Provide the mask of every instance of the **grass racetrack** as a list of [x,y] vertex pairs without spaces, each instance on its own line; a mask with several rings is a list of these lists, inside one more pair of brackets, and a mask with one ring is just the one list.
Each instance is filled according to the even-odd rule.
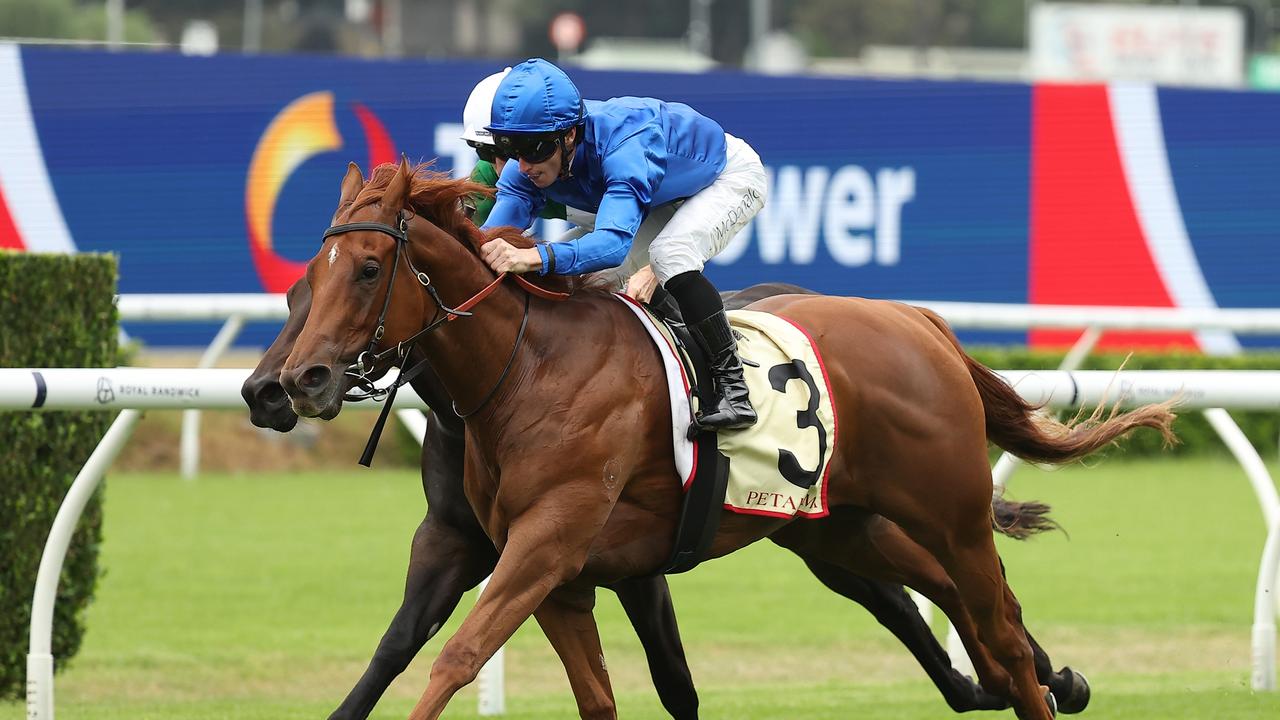
[[[173,474],[117,474],[107,478],[102,582],[88,616],[88,631],[81,654],[55,679],[58,720],[325,718],[357,679],[400,600],[409,540],[424,511],[420,483],[412,472],[364,472],[353,460],[349,472],[302,475],[208,475],[186,484]],[[1241,469],[1227,458],[1130,462],[1120,458],[1050,473],[1023,468],[1014,478],[1012,497],[1049,501],[1067,532],[999,545],[1028,625],[1059,666],[1067,664],[1089,675],[1094,698],[1082,718],[1182,718],[1195,720],[1280,717],[1280,695],[1249,691],[1251,603],[1264,534],[1260,511]],[[911,658],[864,610],[824,590],[790,554],[764,541],[671,581],[685,645],[702,700],[703,718],[945,718],[953,715]],[[528,622],[509,645],[506,659],[509,718],[576,717],[564,672],[534,622]],[[650,686],[642,652],[612,593],[601,590],[597,613],[622,718],[666,718]],[[425,685],[430,662],[474,600],[469,594],[446,627],[388,692],[373,717],[403,719]],[[445,717],[476,717],[474,689],[468,687],[454,701]],[[0,720],[25,717],[21,703],[0,703]]]

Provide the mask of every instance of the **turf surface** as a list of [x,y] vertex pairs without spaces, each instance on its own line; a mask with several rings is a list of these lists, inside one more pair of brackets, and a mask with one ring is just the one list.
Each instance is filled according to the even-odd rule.
[[[400,600],[409,539],[423,512],[420,485],[411,473],[359,471],[346,473],[264,476],[210,475],[188,484],[169,474],[117,474],[108,479],[102,578],[82,652],[55,681],[59,720],[145,718],[324,718],[356,680]],[[1067,531],[1023,543],[1001,542],[1011,583],[1022,601],[1027,623],[1055,660],[1088,673],[1095,693],[1085,718],[1248,718],[1280,716],[1280,694],[1253,694],[1248,687],[1253,590],[1264,533],[1260,512],[1241,470],[1229,459],[1128,462],[1118,459],[1052,473],[1024,469],[1013,479],[1014,497],[1048,500]],[[953,716],[908,655],[861,609],[823,590],[789,554],[765,542],[671,580],[681,628],[706,718],[939,718]],[[508,646],[508,716],[515,718],[564,718],[575,714],[563,672],[534,623],[527,623]],[[602,591],[597,611],[622,718],[665,718],[649,684],[642,653],[612,594]],[[430,661],[461,618],[460,611],[389,691],[373,718],[403,718],[423,688]],[[467,689],[457,697],[445,717],[475,717],[474,691]],[[21,703],[0,703],[0,720],[24,717]]]

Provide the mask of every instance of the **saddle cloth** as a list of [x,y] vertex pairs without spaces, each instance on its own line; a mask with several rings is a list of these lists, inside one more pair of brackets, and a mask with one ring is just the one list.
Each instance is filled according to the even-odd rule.
[[[729,478],[724,507],[732,512],[780,517],[822,517],[827,515],[827,474],[838,425],[823,363],[806,332],[787,318],[757,311],[742,310],[728,312],[730,324],[741,336],[738,345],[752,402],[760,419],[752,428],[717,433],[718,450],[729,459]],[[696,472],[695,445],[685,436],[694,414],[691,373],[669,328],[628,296],[617,295],[641,320],[662,356],[671,400],[672,430],[676,470],[687,490]]]

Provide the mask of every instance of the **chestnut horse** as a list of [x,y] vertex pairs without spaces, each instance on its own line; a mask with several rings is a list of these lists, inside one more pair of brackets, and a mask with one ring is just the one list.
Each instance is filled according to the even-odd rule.
[[[329,720],[354,720],[367,717],[391,681],[402,672],[435,631],[444,624],[463,594],[492,572],[498,556],[463,495],[463,420],[455,414],[437,377],[428,370],[411,381],[412,389],[432,407],[423,446],[422,476],[428,511],[413,537],[403,600],[364,674]],[[952,667],[950,659],[900,583],[859,576],[842,567],[809,560],[808,567],[821,582],[835,592],[862,605],[906,646],[955,712],[1007,708],[1007,700],[988,693]],[[697,717],[698,701],[680,640],[666,580],[661,575],[629,579],[613,587],[645,650],[653,681],[664,708],[676,720]],[[277,376],[309,314],[312,290],[304,277],[288,290],[289,318],[241,389],[254,425],[287,433],[298,421]],[[1080,713],[1090,701],[1090,689],[1083,676],[1067,667],[1055,673],[1049,658],[1029,634],[1038,678],[1056,694],[1060,713]],[[1004,533],[1020,539],[1053,526],[1044,516],[1047,507],[1033,503],[1013,503],[997,497],[993,501],[994,526]],[[770,282],[722,295],[726,307],[733,310],[764,298],[782,294],[815,294],[798,286]],[[924,588],[949,583],[939,567],[906,580]],[[881,541],[885,565],[892,563],[894,532]]]
[[[603,293],[584,291],[560,303],[543,300],[493,274],[476,254],[483,237],[461,214],[458,200],[482,187],[416,172],[403,162],[365,182],[353,164],[344,179],[340,206],[350,203],[306,271],[313,293],[312,310],[279,377],[298,415],[331,418],[341,409],[344,371],[369,348],[397,348],[415,339],[466,422],[465,494],[500,555],[489,585],[433,664],[428,685],[410,718],[437,718],[451,698],[530,615],[535,617],[563,661],[583,717],[614,717],[616,712],[593,615],[594,587],[655,572],[670,553],[680,506],[680,486],[673,473],[669,410],[659,355],[628,309]],[[854,570],[880,533],[896,528],[921,548],[911,562],[939,562],[956,588],[959,607],[943,608],[959,629],[970,620],[980,642],[968,648],[984,690],[1008,697],[1020,719],[1043,720],[1053,717],[1051,692],[1039,684],[1018,603],[1007,585],[992,537],[987,440],[1030,461],[1059,463],[1082,457],[1138,426],[1156,427],[1171,439],[1172,414],[1166,406],[1150,406],[1069,427],[1041,416],[998,376],[966,355],[939,317],[899,303],[819,296],[778,296],[749,307],[782,315],[806,330],[825,363],[841,431],[831,450],[827,517],[807,521],[725,513],[709,554],[718,558],[766,536],[806,559]]]
[[[491,573],[498,558],[493,544],[485,534],[462,491],[463,423],[452,410],[439,380],[428,370],[412,381],[413,390],[436,410],[429,417],[423,445],[421,477],[428,510],[413,535],[403,599],[364,673],[329,720],[359,720],[367,717],[392,681],[403,671],[425,643],[443,626],[463,595]],[[660,700],[673,719],[690,720],[698,717],[698,700],[681,643],[666,578],[659,576],[624,580],[612,586],[642,643]],[[290,313],[288,321],[241,389],[255,425],[287,433],[299,420],[277,378],[311,307],[311,289],[304,278],[291,287],[287,295]],[[958,674],[950,679],[957,702],[990,703],[990,698]]]

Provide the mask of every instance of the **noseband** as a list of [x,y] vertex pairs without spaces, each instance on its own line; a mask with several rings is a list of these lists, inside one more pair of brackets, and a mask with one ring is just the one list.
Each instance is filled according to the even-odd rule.
[[[469,311],[494,291],[509,274],[505,272],[454,309],[443,302],[429,276],[414,266],[407,250],[410,214],[401,209],[397,214],[397,226],[376,222],[355,222],[331,226],[323,232],[322,241],[330,237],[356,231],[372,231],[387,235],[395,240],[395,252],[386,294],[377,322],[376,328],[366,348],[345,372],[363,392],[344,394],[344,400],[387,399],[359,462],[367,467],[371,464],[372,456],[399,387],[409,382],[426,368],[427,360],[422,360],[406,371],[402,369],[412,345],[423,336],[456,319],[474,315]],[[385,323],[401,256],[407,266],[435,303],[436,310],[431,321],[415,334],[380,352],[373,352],[385,334]],[[527,290],[521,323],[509,357],[497,381],[476,407],[465,413],[459,411],[455,402],[452,409],[462,419],[479,411],[492,399],[510,371],[526,330],[529,313],[529,294],[536,294],[547,299],[564,300],[569,294],[542,289],[516,274],[517,283]],[[387,388],[377,388],[368,374],[384,359],[394,355],[391,366],[399,371],[397,378]]]

